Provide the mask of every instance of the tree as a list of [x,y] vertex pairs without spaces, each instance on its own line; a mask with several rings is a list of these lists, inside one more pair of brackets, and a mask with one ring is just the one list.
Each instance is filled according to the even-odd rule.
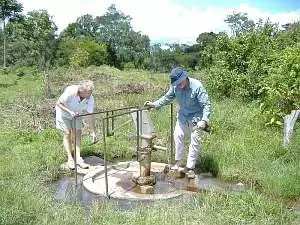
[[[109,54],[106,57],[108,64],[112,65],[118,68],[130,67],[141,68],[145,68],[145,59],[149,56],[150,48],[150,42],[149,37],[133,30],[130,24],[131,20],[130,16],[126,15],[122,12],[116,9],[115,5],[111,5],[103,16],[98,16],[94,18],[92,15],[87,14],[77,18],[76,22],[69,24],[67,28],[60,34],[59,40],[64,43],[70,39],[82,39],[89,38],[90,41],[93,40],[101,45],[105,44],[105,52]],[[62,63],[69,63],[66,59],[69,51],[66,49],[66,54],[62,51],[57,52],[63,57],[60,57]]]
[[248,32],[253,30],[255,28],[255,24],[254,21],[249,19],[247,15],[247,13],[237,13],[235,12],[231,15],[229,15],[228,14],[227,19],[223,20],[230,25],[228,26],[232,29],[231,30],[233,37],[238,37],[236,36],[242,35]]
[[82,16],[76,19],[78,20],[76,21],[79,25],[82,31],[82,34],[86,36],[90,36],[95,37],[99,26],[96,22],[92,15],[88,14]]
[[55,33],[57,28],[46,10],[39,10],[37,11],[32,11],[27,14],[27,16],[22,16],[17,19],[10,21],[7,25],[8,43],[10,47],[10,59],[9,63],[29,66],[34,65],[44,68],[52,62],[56,48],[56,44]]
[[105,43],[112,48],[111,54],[110,58],[116,58],[114,66],[120,67],[122,62],[126,57],[126,48],[125,43],[128,38],[130,30],[132,29],[130,24],[131,18],[123,13],[118,11],[115,6],[116,5],[111,5],[107,10],[107,12],[102,16],[96,18],[97,23],[98,21],[99,27],[99,37],[100,41]]
[[144,65],[144,60],[150,53],[150,40],[148,36],[147,35],[143,35],[138,32],[131,30],[129,33],[128,39],[125,41],[126,55],[127,57],[123,60],[126,62],[131,62],[134,64],[135,68],[142,68]]
[[89,14],[87,14],[77,18],[76,22],[69,24],[65,30],[63,30],[60,36],[60,37],[65,38],[67,37],[75,39],[77,38],[88,37],[86,36],[95,37],[97,34],[98,28],[99,26],[93,16]]
[[23,7],[22,5],[15,0],[0,0],[0,17],[1,21],[3,24],[3,65],[4,69],[6,66],[6,29],[5,31],[6,20],[8,20],[15,16],[20,12],[22,11]]
[[57,55],[57,61],[59,65],[64,65],[68,64],[74,67],[85,67],[91,65],[96,65],[98,66],[107,63],[107,48],[104,44],[96,42],[93,38],[89,37],[85,37],[83,38],[74,39],[70,38],[65,38],[61,39],[58,46]]
[[[148,65],[149,69],[151,69],[156,72],[169,72],[173,67],[182,65],[182,63],[181,62],[185,61],[185,57],[184,57],[182,52],[177,51],[177,52],[172,49],[162,49],[160,45],[161,44],[153,44],[155,45],[151,46],[150,56],[148,59]],[[175,43],[175,45],[171,44],[173,47],[177,46]]]
[[295,44],[300,42],[300,20],[299,22],[288,24],[290,25],[285,25],[285,30],[277,34],[276,41],[280,49],[284,49]]
[[216,34],[212,32],[206,32],[199,34],[199,35],[196,40],[197,42],[200,46],[201,50],[202,50],[206,47],[210,45],[216,44],[215,43],[217,38],[217,34]]
[[155,45],[151,46],[150,50],[149,65],[150,69],[153,69],[154,72],[158,72],[162,65],[161,64],[162,55],[163,50],[161,49],[161,45],[159,44],[153,44]]
[[116,9],[115,5],[111,5],[103,16],[96,17],[96,21],[99,26],[98,35],[99,41],[104,43],[108,46],[109,58],[109,62],[112,63],[113,61],[113,65],[117,67],[122,68],[124,64],[128,62],[132,62],[136,64],[136,65],[141,63],[141,59],[146,57],[149,53],[150,43],[149,39],[146,35],[142,35],[138,32],[135,32],[132,28],[130,24],[131,20],[130,16],[124,14]]
[[292,110],[299,109],[300,105],[300,61],[300,43],[287,48],[280,52],[279,51],[274,54],[274,60],[269,64],[268,69],[268,76],[265,77],[263,81],[261,90],[264,94],[261,100],[261,107],[264,112],[268,117],[270,121],[269,124],[281,124],[282,119],[285,115],[290,113]]
[[67,38],[71,38],[75,39],[79,37],[81,37],[81,30],[80,25],[76,22],[68,24],[67,28],[64,29],[60,34],[60,39]]
[[56,25],[54,23],[46,10],[40,10],[36,11],[32,11],[28,13],[27,22],[29,28],[29,32],[33,35],[31,35],[31,40],[35,43],[36,57],[36,62],[38,62],[38,65],[43,68],[53,60],[55,49],[55,33],[57,29]]

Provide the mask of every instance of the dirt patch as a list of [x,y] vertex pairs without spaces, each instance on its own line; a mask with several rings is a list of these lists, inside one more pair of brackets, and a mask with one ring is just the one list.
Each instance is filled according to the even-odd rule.
[[120,84],[122,85],[118,85],[114,87],[113,88],[115,94],[141,94],[145,91],[145,87],[143,85],[139,84]]

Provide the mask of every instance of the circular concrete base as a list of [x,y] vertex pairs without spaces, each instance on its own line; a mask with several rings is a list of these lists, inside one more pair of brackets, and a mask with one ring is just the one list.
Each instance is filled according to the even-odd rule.
[[[153,190],[146,186],[140,187],[133,182],[133,178],[138,178],[140,174],[140,166],[138,162],[134,161],[121,162],[115,164],[109,163],[107,167],[108,177],[108,191],[106,192],[105,174],[104,165],[104,160],[95,156],[90,156],[83,159],[89,166],[88,170],[77,167],[77,173],[83,175],[82,184],[86,190],[94,194],[118,199],[137,200],[153,200],[174,198],[184,194],[190,194],[202,191],[211,191],[225,193],[245,190],[245,186],[241,183],[234,184],[230,183],[225,183],[214,177],[213,177],[211,173],[204,173],[196,174],[195,179],[188,179],[185,175],[184,168],[181,168],[177,171],[169,170],[169,166],[163,163],[151,162],[151,174],[156,177],[156,183],[153,187]],[[64,163],[61,168],[67,167]],[[142,194],[144,193],[153,193],[151,194]]]
[[[95,194],[106,196],[113,198],[133,200],[148,200],[167,199],[177,197],[187,192],[187,190],[178,189],[173,182],[166,179],[159,179],[154,187],[154,194],[142,194],[139,186],[136,185],[132,180],[132,176],[137,176],[140,170],[140,166],[138,162],[128,161],[130,162],[123,162],[113,165],[109,165],[107,169],[108,177],[108,192],[106,193],[105,173],[104,166],[98,167],[98,170],[88,172],[83,178],[83,186],[89,191]],[[162,176],[164,169],[167,164],[161,163],[151,162],[151,173],[157,176]]]

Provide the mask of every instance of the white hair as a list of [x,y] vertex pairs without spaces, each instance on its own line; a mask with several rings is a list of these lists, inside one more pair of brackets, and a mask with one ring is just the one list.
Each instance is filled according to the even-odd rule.
[[90,80],[83,80],[85,81],[81,81],[79,84],[78,89],[79,92],[86,92],[93,91],[94,89],[94,85],[92,81]]

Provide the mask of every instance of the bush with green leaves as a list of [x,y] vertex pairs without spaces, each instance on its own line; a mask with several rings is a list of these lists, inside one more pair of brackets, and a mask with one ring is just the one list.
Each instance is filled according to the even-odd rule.
[[300,44],[298,36],[300,35],[300,23],[286,25],[285,30],[279,31],[278,26],[267,21],[263,25],[261,21],[254,30],[248,32],[230,39],[227,35],[219,35],[216,40],[215,45],[204,49],[201,61],[206,63],[208,70],[208,78],[205,80],[209,90],[218,95],[228,97],[237,96],[249,101],[258,99],[261,103],[261,109],[264,114],[267,124],[274,124],[281,125],[283,116],[290,113],[291,110],[298,109],[300,104],[300,77],[299,73],[300,63]]
[[87,67],[89,62],[89,53],[85,50],[83,50],[79,48],[77,48],[69,57],[69,62],[70,66],[76,68],[83,67]]
[[60,41],[58,48],[57,55],[57,63],[60,65],[70,65],[73,67],[86,67],[90,65],[94,65],[98,66],[102,65],[106,63],[108,54],[106,45],[101,43],[97,43],[94,39],[88,38],[74,39],[66,38]]
[[263,86],[261,90],[260,90],[264,97],[262,99],[261,107],[266,114],[271,118],[270,124],[276,123],[277,124],[281,124],[280,122],[283,116],[290,113],[293,109],[299,109],[300,105],[300,42],[294,47],[290,47],[286,49],[281,53],[276,53],[276,60],[274,60],[269,68],[268,72],[268,76],[263,80]]
[[219,36],[214,47],[206,48],[202,57],[202,62],[206,62],[206,66],[211,61],[210,72],[210,77],[209,81],[213,89],[223,95],[228,96],[236,95],[252,100],[260,97],[259,91],[262,86],[261,82],[266,75],[267,77],[267,70],[271,62],[274,60],[271,55],[275,48],[273,42],[273,38],[271,34],[267,32],[265,26],[256,30],[241,36],[231,39],[226,35]]

